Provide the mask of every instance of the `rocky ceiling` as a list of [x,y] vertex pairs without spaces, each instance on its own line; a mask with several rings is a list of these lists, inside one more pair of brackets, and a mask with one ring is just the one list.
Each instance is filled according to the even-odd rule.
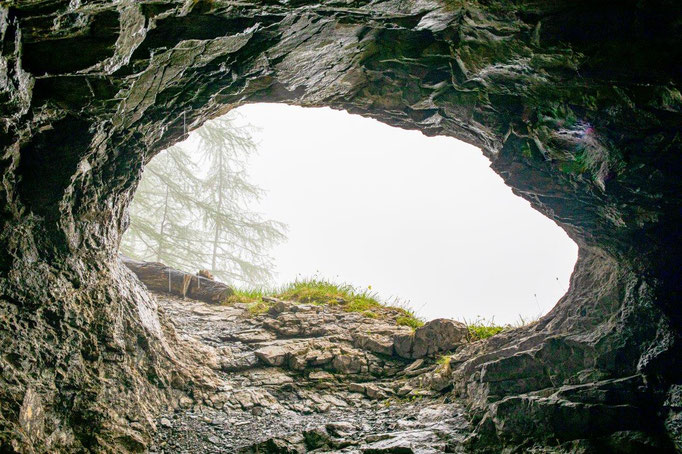
[[184,357],[172,330],[157,313],[156,304],[117,261],[117,245],[126,225],[126,210],[145,163],[160,150],[183,138],[184,131],[244,103],[264,101],[339,108],[432,135],[451,135],[481,147],[508,186],[565,229],[582,248],[568,294],[537,325],[498,336],[460,352],[453,365],[458,373],[454,392],[467,401],[476,428],[466,449],[473,451],[518,446],[527,441],[601,451],[645,448],[657,452],[682,450],[682,368],[680,363],[679,244],[682,102],[682,13],[676,0],[644,1],[507,0],[243,1],[105,1],[11,0],[0,3],[0,200],[0,345],[0,449],[19,452],[140,451],[148,445],[152,414],[176,393],[205,385],[199,368]]

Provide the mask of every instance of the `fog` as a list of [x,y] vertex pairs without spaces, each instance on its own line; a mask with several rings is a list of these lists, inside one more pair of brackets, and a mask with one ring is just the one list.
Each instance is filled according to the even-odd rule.
[[390,127],[371,119],[325,108],[303,108],[273,104],[259,104],[240,107],[241,120],[259,128],[254,132],[259,152],[248,164],[251,181],[267,191],[260,203],[251,207],[268,217],[288,224],[288,241],[270,251],[276,265],[276,285],[302,277],[316,276],[371,289],[384,299],[405,301],[424,319],[443,317],[471,320],[481,317],[500,323],[515,323],[521,318],[528,320],[547,312],[566,291],[578,250],[562,229],[514,194],[489,167],[490,163],[477,148],[451,138],[429,138],[418,132]]

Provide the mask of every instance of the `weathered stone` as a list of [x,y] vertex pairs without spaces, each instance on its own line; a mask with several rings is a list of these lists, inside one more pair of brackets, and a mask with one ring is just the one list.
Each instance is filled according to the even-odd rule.
[[319,380],[326,381],[333,380],[334,378],[335,377],[331,374],[327,372],[323,371],[312,371],[307,377],[311,380]]
[[[680,447],[679,406],[663,404],[682,381],[680,362],[680,211],[681,36],[678,2],[642,1],[624,8],[619,2],[405,2],[385,1],[336,4],[315,2],[244,2],[234,5],[216,1],[90,2],[11,0],[0,5],[0,180],[0,341],[4,353],[0,360],[0,449],[25,452],[144,451],[155,410],[173,401],[171,385],[188,392],[215,385],[215,373],[204,366],[157,310],[156,303],[117,260],[117,247],[128,222],[125,212],[146,161],[203,122],[240,104],[263,101],[339,108],[432,135],[454,136],[480,147],[511,189],[565,229],[581,248],[568,294],[540,322],[461,349],[453,367],[455,388],[496,432],[519,415],[549,414],[571,408],[570,399],[539,401],[532,393],[551,395],[563,386],[579,384],[598,388],[602,381],[638,376],[648,385],[638,400],[623,403],[648,416],[637,431],[626,422],[604,425],[611,433],[595,441],[587,426],[577,424],[567,447],[612,440],[623,451],[649,437]],[[545,419],[517,426],[517,438],[526,441],[542,432],[541,443],[564,431]],[[34,431],[31,388],[40,398],[47,434]],[[494,408],[506,398],[530,403],[505,414]],[[609,404],[595,403],[589,412],[610,414]],[[513,445],[518,440],[496,435],[487,439]],[[504,379],[515,364],[526,374]]]
[[159,420],[159,424],[164,427],[168,428],[172,427],[172,424],[170,420],[166,418],[162,418]]
[[282,345],[270,345],[261,348],[255,351],[256,356],[261,360],[267,365],[274,366],[283,366],[292,350]]
[[404,432],[392,432],[386,439],[374,441],[365,446],[361,446],[361,452],[364,454],[434,454],[444,452],[445,443],[439,439],[437,435],[429,431],[406,431]]
[[463,344],[467,341],[468,330],[464,324],[453,320],[443,319],[435,319],[416,329],[413,333],[396,335],[394,338],[395,352],[402,357],[415,359],[431,355],[440,352],[450,351]]
[[368,371],[368,366],[367,359],[363,356],[350,352],[337,355],[332,362],[332,366],[338,373],[345,374],[355,374]]
[[353,337],[354,339],[354,345],[359,348],[371,351],[377,353],[387,355],[393,354],[393,338],[388,335],[363,333],[355,333]]
[[255,329],[240,332],[233,337],[240,342],[249,343],[261,343],[269,341],[276,339],[275,335],[269,331],[261,329]]
[[325,426],[327,432],[336,437],[343,437],[347,436],[352,433],[358,431],[352,424],[345,422],[332,422]]

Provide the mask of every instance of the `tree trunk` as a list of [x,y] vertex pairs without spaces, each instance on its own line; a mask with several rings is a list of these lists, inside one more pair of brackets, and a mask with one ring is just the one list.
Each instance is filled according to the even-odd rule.
[[164,211],[160,227],[158,243],[157,256],[157,260],[160,261],[162,253],[164,240],[164,233],[168,209],[169,195],[169,190],[168,185],[166,185],[165,192]]
[[235,292],[226,284],[171,268],[161,263],[139,261],[120,255],[122,262],[137,275],[150,291],[169,293],[173,295],[191,298],[213,304],[220,304]]

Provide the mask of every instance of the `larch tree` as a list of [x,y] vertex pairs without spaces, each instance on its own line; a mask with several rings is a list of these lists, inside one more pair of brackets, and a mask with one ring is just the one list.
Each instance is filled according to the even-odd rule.
[[285,226],[277,221],[267,220],[249,209],[249,205],[261,198],[262,190],[249,182],[246,167],[248,157],[256,150],[249,126],[236,126],[233,118],[225,116],[205,123],[198,131],[198,151],[190,154],[184,147],[174,146],[159,154],[148,164],[130,209],[130,227],[122,239],[121,252],[137,259],[159,261],[173,267],[188,271],[206,269],[219,279],[227,282],[255,286],[266,285],[272,276],[272,261],[266,252],[271,246],[284,239]]

